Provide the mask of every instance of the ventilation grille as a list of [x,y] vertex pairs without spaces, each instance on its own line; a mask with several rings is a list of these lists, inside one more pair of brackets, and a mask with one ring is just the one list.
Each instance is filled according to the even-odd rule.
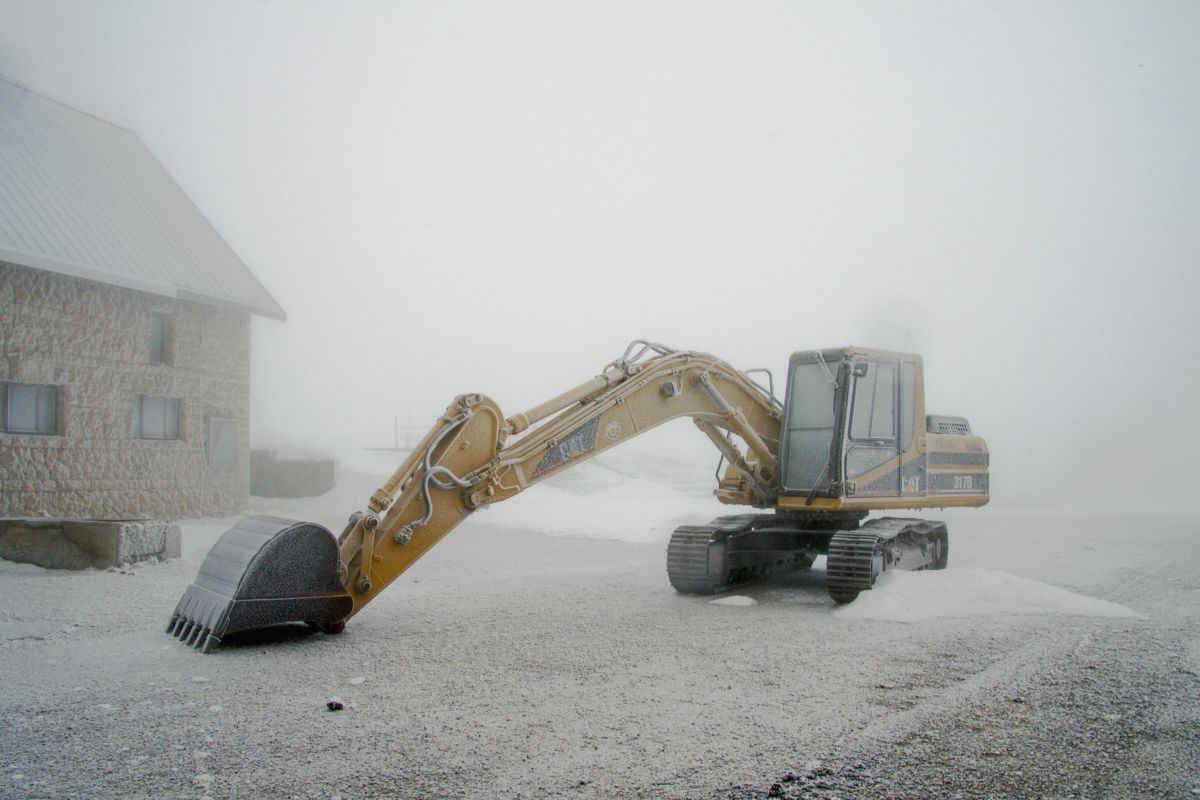
[[967,419],[960,417],[933,415],[927,415],[927,429],[929,433],[942,434],[971,435],[970,425]]

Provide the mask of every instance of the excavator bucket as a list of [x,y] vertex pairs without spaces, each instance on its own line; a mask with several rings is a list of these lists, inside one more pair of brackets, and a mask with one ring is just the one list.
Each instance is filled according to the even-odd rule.
[[166,632],[207,653],[229,634],[290,622],[305,622],[328,632],[338,632],[351,612],[353,603],[339,576],[340,561],[336,539],[328,529],[318,524],[267,516],[248,517],[224,533],[208,553],[193,584],[188,587],[172,615]]

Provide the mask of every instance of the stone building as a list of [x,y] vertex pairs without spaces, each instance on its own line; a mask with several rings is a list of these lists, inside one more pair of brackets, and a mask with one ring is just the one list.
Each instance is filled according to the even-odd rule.
[[0,79],[0,517],[39,516],[127,519],[228,515],[244,510],[248,501],[250,315],[285,319],[282,309],[133,133]]

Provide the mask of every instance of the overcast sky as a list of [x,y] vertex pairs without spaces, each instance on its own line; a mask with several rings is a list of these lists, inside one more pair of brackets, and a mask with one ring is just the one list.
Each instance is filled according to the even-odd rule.
[[0,76],[135,131],[288,312],[288,323],[255,320],[252,395],[253,443],[335,447],[390,443],[393,415],[434,418],[457,392],[485,391],[513,414],[591,376],[636,336],[715,353],[737,365],[784,369],[790,351],[848,344],[915,350],[925,354],[929,411],[965,415],[991,445],[995,502],[1187,503],[1197,475],[1200,325],[1195,309],[1200,281],[1200,8],[1198,2],[596,3],[62,2],[0,0]]

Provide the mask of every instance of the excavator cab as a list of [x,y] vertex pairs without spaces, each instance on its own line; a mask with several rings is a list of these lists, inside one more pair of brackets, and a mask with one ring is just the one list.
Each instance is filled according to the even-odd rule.
[[849,347],[793,353],[790,359],[781,430],[779,463],[781,508],[837,510],[936,506],[980,506],[988,501],[988,455],[985,441],[971,434],[969,422],[960,417],[926,416],[922,357],[916,354]]

